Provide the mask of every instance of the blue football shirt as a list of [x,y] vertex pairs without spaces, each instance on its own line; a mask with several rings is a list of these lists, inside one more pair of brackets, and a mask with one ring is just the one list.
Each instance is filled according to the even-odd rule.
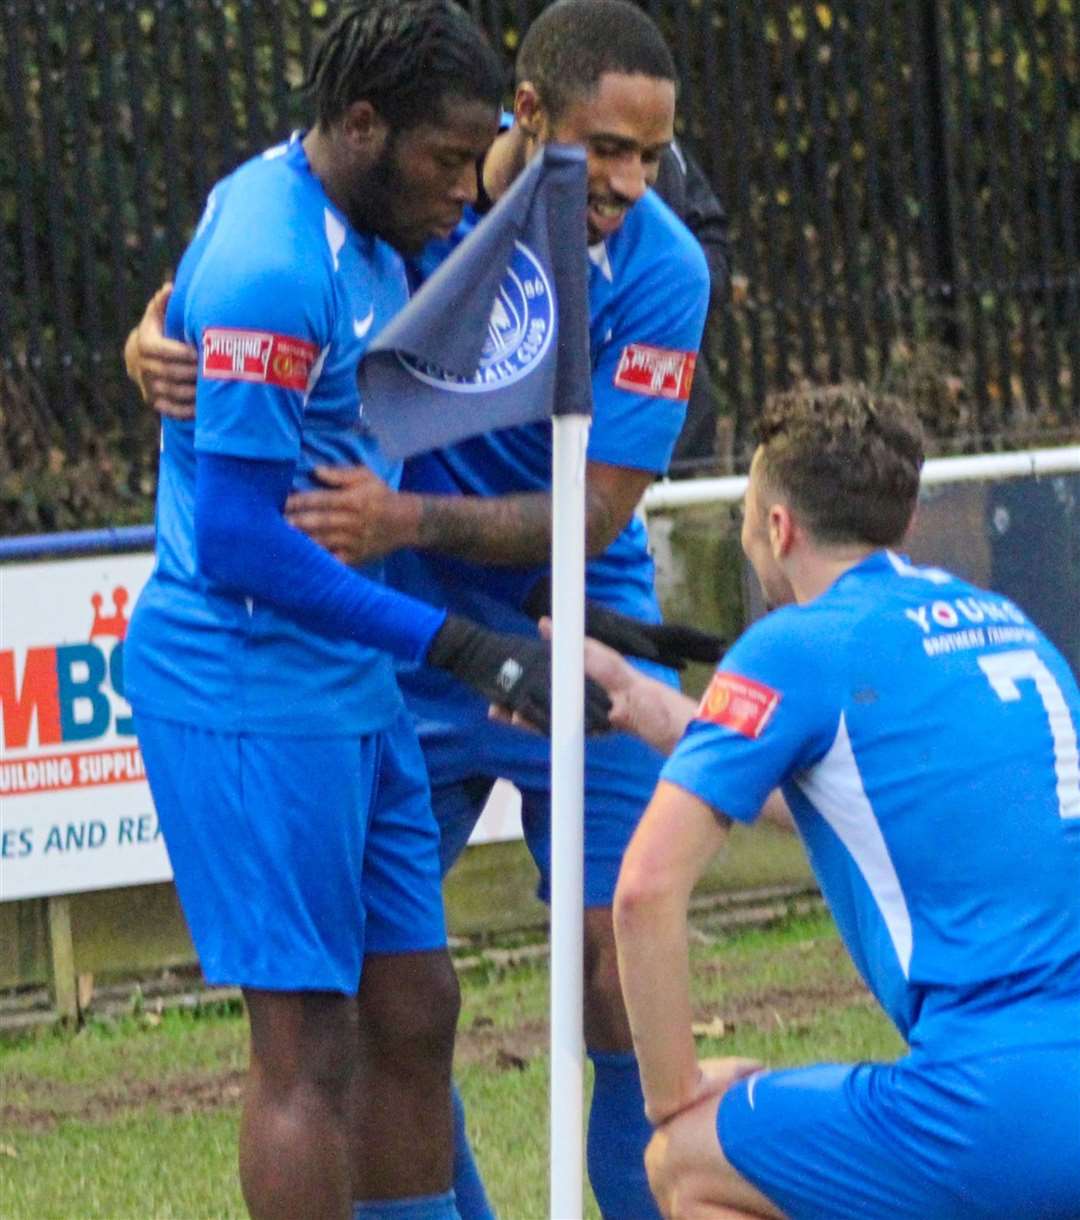
[[[659,197],[650,191],[630,209],[623,225],[610,238],[590,248],[590,342],[594,412],[588,448],[589,460],[660,473],[665,471],[682,424],[708,303],[710,276],[699,243]],[[552,477],[552,428],[546,422],[487,433],[406,462],[402,485],[411,490],[435,494],[495,496],[550,490]],[[529,632],[535,628],[519,606],[544,568],[476,565],[428,552],[406,551],[391,556],[387,568],[389,582],[399,589],[499,630]],[[635,514],[604,553],[589,560],[585,571],[588,597],[645,621],[659,621],[660,611],[654,588],[654,568],[644,524]],[[412,711],[420,717],[464,721],[486,718],[486,703],[444,674],[421,667],[400,666],[399,675]],[[450,242],[432,243],[418,263],[418,274],[428,275],[478,221],[470,212]]]
[[772,789],[782,785],[818,880],[858,969],[902,1034],[914,1045],[937,1048],[954,1057],[966,1047],[1075,1039],[1080,1029],[1080,766],[1077,753],[1080,693],[1066,662],[1014,604],[936,569],[914,567],[892,552],[876,552],[809,604],[779,609],[752,626],[724,658],[688,731],[661,774],[735,820],[751,821]]
[[198,572],[194,547],[195,451],[296,463],[295,488],[310,486],[313,465],[366,465],[395,485],[401,468],[387,464],[363,423],[355,369],[370,339],[406,301],[408,292],[403,262],[385,243],[356,231],[329,199],[311,169],[298,136],[248,162],[214,188],[197,231],[179,267],[167,319],[167,332],[197,346],[199,359],[195,421],[164,420],[158,494],[156,567],[136,607],[126,644],[127,687],[133,706],[142,713],[228,731],[299,734],[351,734],[374,731],[390,723],[401,705],[390,657],[354,642],[308,632],[275,608],[215,587]]
[[[630,209],[622,226],[610,238],[589,248],[590,347],[594,409],[588,448],[589,460],[658,473],[665,471],[682,425],[708,306],[709,281],[707,265],[698,242],[656,194],[650,191]],[[550,490],[552,474],[552,429],[548,422],[487,433],[406,462],[404,485],[414,491],[491,496]],[[611,545],[587,564],[587,595],[628,614],[656,621],[659,613],[653,587],[653,571],[644,523],[635,515]],[[478,587],[500,600],[521,600],[538,573],[436,561],[436,570],[446,573],[450,597],[454,586]],[[433,243],[418,264],[422,274],[430,272],[478,221],[471,213],[449,243]]]

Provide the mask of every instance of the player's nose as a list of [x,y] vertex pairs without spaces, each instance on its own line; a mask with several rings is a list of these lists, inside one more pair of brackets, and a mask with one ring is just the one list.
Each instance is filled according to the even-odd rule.
[[649,184],[645,163],[639,158],[626,158],[610,175],[609,183],[612,193],[632,204],[636,202],[644,195]]
[[462,170],[455,181],[451,189],[451,197],[455,203],[462,206],[474,204],[478,197],[478,169],[475,163],[469,162]]

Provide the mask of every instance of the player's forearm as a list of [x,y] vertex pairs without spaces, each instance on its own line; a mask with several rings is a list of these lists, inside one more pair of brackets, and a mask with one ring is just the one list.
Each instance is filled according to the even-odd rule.
[[328,636],[352,640],[414,663],[425,658],[429,645],[446,618],[445,612],[374,582],[343,565],[284,520],[279,510],[293,475],[290,461],[260,461],[200,453],[196,454],[195,541],[200,575],[231,592],[273,605],[307,629]]
[[647,1115],[652,1123],[658,1124],[690,1104],[696,1096],[699,1073],[692,1033],[686,903],[682,892],[617,897],[615,921],[620,977],[643,1084]]
[[[531,492],[497,497],[414,495],[415,509],[409,511],[415,521],[413,546],[477,563],[512,565],[544,564],[550,561],[552,538],[552,500],[549,492]],[[609,508],[601,497],[586,492],[586,550],[591,556],[604,549],[612,539],[614,525]]]
[[694,701],[666,684],[635,671],[635,676],[623,699],[617,701],[613,723],[616,727],[633,734],[666,756],[672,753],[697,710]]

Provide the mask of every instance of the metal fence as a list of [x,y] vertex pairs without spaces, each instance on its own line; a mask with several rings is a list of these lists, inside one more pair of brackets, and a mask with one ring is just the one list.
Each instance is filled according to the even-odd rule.
[[[682,74],[679,127],[732,216],[736,276],[733,300],[709,328],[730,449],[739,457],[756,407],[766,392],[800,378],[905,378],[930,396],[936,427],[959,448],[1064,434],[1080,428],[1080,269],[1077,262],[1077,172],[1080,159],[1080,5],[1074,0],[689,0],[645,3],[669,36]],[[239,160],[303,121],[303,100],[295,93],[314,39],[338,6],[319,0],[2,0],[0,128],[0,387],[32,396],[76,437],[88,426],[137,428],[138,410],[120,372],[119,346],[147,296],[179,256],[211,183]],[[539,3],[474,0],[469,7],[510,59]]]

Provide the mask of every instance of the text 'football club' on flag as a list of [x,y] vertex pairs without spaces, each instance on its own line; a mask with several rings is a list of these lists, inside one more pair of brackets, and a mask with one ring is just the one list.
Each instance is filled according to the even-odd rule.
[[447,445],[472,435],[564,414],[591,414],[591,370],[589,353],[585,154],[578,147],[546,145],[494,207],[372,343],[360,365],[359,381],[365,416],[387,456],[396,459]]

